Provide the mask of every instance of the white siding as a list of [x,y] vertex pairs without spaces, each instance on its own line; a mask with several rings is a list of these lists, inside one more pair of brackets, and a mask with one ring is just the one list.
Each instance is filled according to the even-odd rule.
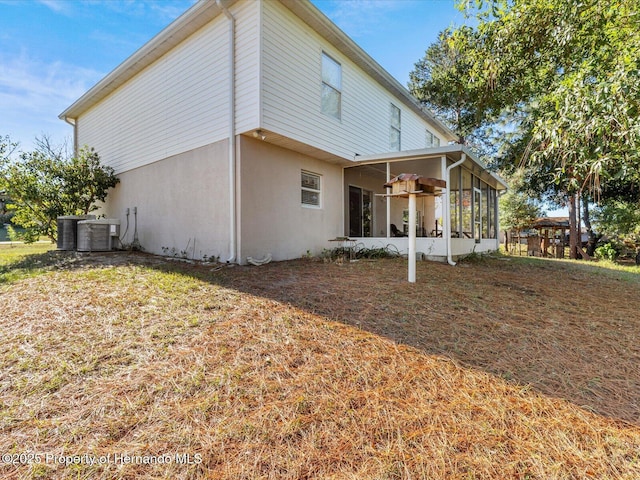
[[260,22],[260,3],[253,0],[235,3],[231,11],[236,20],[236,131],[240,133],[260,128],[260,42],[261,27]]
[[[401,140],[402,150],[425,148],[425,129],[430,126],[406,105],[396,98],[278,2],[263,2],[263,55],[262,59],[263,89],[263,127],[307,144],[350,159],[356,153],[364,155],[390,151],[389,137],[390,123],[390,103],[397,105],[402,110],[402,125]],[[340,120],[322,114],[320,108],[321,79],[320,74],[321,55],[323,50],[342,65],[342,116]]]
[[228,31],[227,18],[219,16],[118,89],[108,97],[78,118],[78,144],[95,147],[105,162],[121,172],[221,140],[228,137]]

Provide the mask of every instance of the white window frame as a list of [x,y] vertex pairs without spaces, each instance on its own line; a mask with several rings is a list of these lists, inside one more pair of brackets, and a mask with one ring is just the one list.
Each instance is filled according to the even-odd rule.
[[426,129],[425,144],[426,148],[435,148],[440,147],[440,139],[432,132],[428,129]]
[[[395,151],[401,151],[402,146],[401,133],[401,109],[392,103],[390,105],[390,150]],[[397,134],[397,149],[394,145],[392,141],[392,134]],[[397,126],[395,120],[395,118],[397,112]]]
[[[301,206],[305,208],[322,209],[322,175],[312,172],[304,170],[301,170],[300,182],[301,190]],[[303,196],[305,191],[315,193],[317,194],[318,201],[317,204],[307,203],[303,202]],[[317,189],[305,184],[304,178],[306,176],[317,179]]]
[[[341,121],[342,107],[342,65],[330,55],[323,51],[322,50],[321,61],[321,110],[323,114]],[[322,100],[323,91],[326,87],[337,94],[338,102],[337,115],[329,111],[325,110]],[[333,84],[325,74],[324,68],[325,59],[337,66],[339,70],[339,85]]]

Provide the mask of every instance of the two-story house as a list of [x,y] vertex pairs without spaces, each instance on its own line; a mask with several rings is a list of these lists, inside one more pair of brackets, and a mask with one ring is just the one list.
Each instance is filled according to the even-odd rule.
[[134,235],[144,249],[151,252],[184,251],[195,258],[219,257],[221,261],[244,263],[247,257],[289,259],[334,246],[328,240],[347,235],[367,245],[393,244],[406,251],[406,233],[408,225],[406,198],[379,196],[389,192],[383,184],[399,173],[414,173],[446,181],[446,187],[419,199],[416,223],[419,251],[437,258],[498,249],[497,192],[506,185],[482,166],[465,147],[455,144],[455,134],[420,106],[407,90],[307,0],[201,0],[111,72],[59,116],[73,126],[76,147],[86,144],[96,149],[105,163],[115,168],[121,182],[109,195],[102,213],[129,225],[123,243],[130,243]]

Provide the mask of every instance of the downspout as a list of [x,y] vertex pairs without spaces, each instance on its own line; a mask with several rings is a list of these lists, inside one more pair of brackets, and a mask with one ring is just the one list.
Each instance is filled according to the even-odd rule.
[[237,255],[237,224],[236,213],[237,209],[236,188],[236,156],[235,133],[235,19],[226,7],[223,6],[221,0],[216,0],[216,4],[223,12],[229,21],[229,55],[228,59],[230,74],[229,126],[230,124],[229,139],[229,160],[228,158],[229,168],[230,208],[229,207],[230,223],[230,255],[226,263],[235,263]]
[[73,127],[73,148],[74,156],[78,156],[77,128],[77,123],[76,119],[72,119],[70,118],[65,116],[64,121]]
[[446,226],[445,230],[447,255],[447,262],[452,266],[456,265],[452,258],[451,247],[451,228],[450,221],[451,223],[450,206],[450,171],[454,168],[460,165],[466,161],[466,154],[462,153],[460,160],[454,163],[446,168],[446,176],[447,198],[445,202],[447,214],[446,217]]

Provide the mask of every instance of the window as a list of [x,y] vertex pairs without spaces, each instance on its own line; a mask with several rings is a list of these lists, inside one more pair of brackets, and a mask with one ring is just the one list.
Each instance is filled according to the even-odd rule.
[[341,65],[323,52],[322,55],[322,82],[321,109],[322,113],[340,119],[341,117]]
[[321,176],[317,174],[303,171],[301,173],[301,202],[303,206],[317,207],[321,207]]
[[426,145],[425,143],[426,148],[440,147],[440,139],[430,131],[427,128],[426,133]]
[[399,108],[392,104],[391,105],[391,116],[390,139],[390,149],[393,151],[401,151],[401,112]]

